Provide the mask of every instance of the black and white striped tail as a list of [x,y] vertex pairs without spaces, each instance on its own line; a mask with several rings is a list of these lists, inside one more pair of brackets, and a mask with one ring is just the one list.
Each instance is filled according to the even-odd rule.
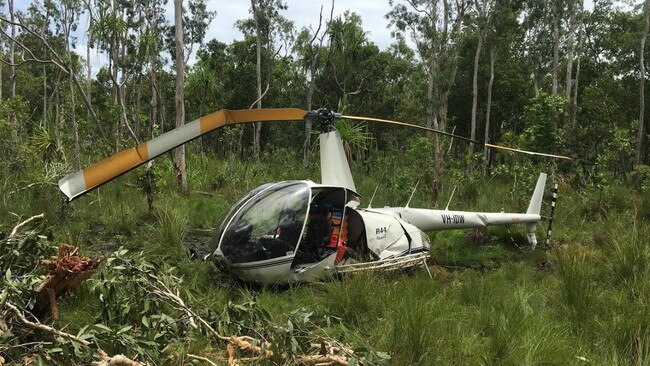
[[548,230],[547,229],[546,246],[550,246],[550,243],[552,231],[552,227],[556,205],[558,188],[558,184],[555,184],[553,189],[552,191],[551,212],[549,217]]

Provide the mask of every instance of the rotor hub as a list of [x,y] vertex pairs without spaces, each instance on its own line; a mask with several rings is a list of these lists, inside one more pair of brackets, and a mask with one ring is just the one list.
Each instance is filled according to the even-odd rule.
[[313,125],[317,125],[321,132],[326,133],[330,132],[335,121],[341,118],[341,114],[333,111],[328,108],[322,108],[308,112],[306,118],[311,118]]

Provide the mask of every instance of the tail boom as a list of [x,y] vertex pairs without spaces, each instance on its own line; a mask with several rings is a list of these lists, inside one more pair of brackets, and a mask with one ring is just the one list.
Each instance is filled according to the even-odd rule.
[[542,220],[540,214],[516,213],[476,212],[460,211],[438,210],[417,208],[399,207],[389,207],[391,208],[371,209],[369,210],[386,214],[391,214],[402,219],[424,231],[431,231],[456,229],[479,228],[494,225],[525,224],[533,224]]

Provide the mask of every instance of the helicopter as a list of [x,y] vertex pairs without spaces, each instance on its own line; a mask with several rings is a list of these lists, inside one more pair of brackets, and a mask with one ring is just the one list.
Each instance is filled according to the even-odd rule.
[[[426,130],[492,148],[562,159],[571,159],[565,156],[541,153],[484,143],[451,133],[413,124],[376,118],[343,115],[324,108],[309,112],[298,108],[269,108],[242,110],[219,110],[103,160],[87,168],[65,176],[58,183],[60,189],[71,201],[123,174],[172,149],[226,125],[264,121],[299,121],[311,119],[313,125],[319,128],[321,183],[316,183],[310,180],[297,180],[268,183],[252,190],[230,207],[214,235],[216,248],[210,256],[217,266],[248,282],[262,284],[282,284],[322,280],[338,273],[346,273],[372,269],[391,269],[406,268],[425,264],[431,244],[426,231],[480,228],[490,225],[525,224],[527,232],[527,239],[531,249],[537,245],[536,230],[538,223],[546,218],[540,214],[547,176],[544,172],[539,175],[526,212],[522,213],[457,211],[446,209],[410,208],[408,202],[404,207],[360,208],[361,196],[356,189],[340,135],[334,126],[335,121],[342,118],[392,124]],[[548,232],[549,236],[555,202],[553,200]]]

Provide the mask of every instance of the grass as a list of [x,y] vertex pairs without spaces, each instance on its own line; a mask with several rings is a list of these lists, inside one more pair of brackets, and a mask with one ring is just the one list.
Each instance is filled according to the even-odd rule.
[[[155,211],[149,214],[139,183],[140,170],[130,173],[68,205],[62,205],[55,187],[47,185],[4,196],[0,204],[0,226],[9,228],[16,218],[45,212],[57,241],[78,244],[86,254],[103,255],[122,246],[145,253],[152,261],[164,261],[177,267],[193,305],[219,313],[230,302],[256,301],[277,322],[286,321],[287,314],[298,308],[342,319],[326,331],[330,336],[358,347],[390,353],[394,365],[642,365],[650,363],[650,226],[647,221],[648,194],[639,194],[629,187],[581,190],[562,185],[554,229],[554,246],[551,250],[527,253],[524,227],[492,228],[481,232],[482,241],[473,240],[466,230],[432,233],[432,253],[437,263],[432,280],[424,270],[409,274],[362,274],[311,285],[298,285],[280,289],[250,289],[234,283],[206,262],[188,260],[183,242],[192,230],[217,227],[228,206],[249,190],[265,182],[306,177],[319,181],[319,173],[314,164],[303,171],[297,158],[268,155],[269,165],[189,155],[190,189],[179,194],[173,187],[173,175],[164,162],[158,163]],[[488,211],[525,211],[535,181],[516,184],[503,175],[486,182],[478,178],[466,184],[451,174],[446,180],[437,207],[445,207],[455,184],[457,188],[449,208]],[[358,190],[364,197],[364,207],[379,184],[373,207],[404,204],[417,180],[421,180],[410,206],[431,207],[427,185],[412,166],[392,177],[379,168],[366,175],[362,166],[353,167]],[[73,330],[96,319],[99,305],[83,285],[72,298],[63,299],[59,305],[61,318],[56,325]],[[193,336],[186,344],[170,345],[169,356],[178,361],[185,352],[208,354],[215,351],[205,338]],[[10,177],[3,184],[9,192],[25,184],[25,177]],[[537,235],[542,242],[545,226],[539,226]]]

